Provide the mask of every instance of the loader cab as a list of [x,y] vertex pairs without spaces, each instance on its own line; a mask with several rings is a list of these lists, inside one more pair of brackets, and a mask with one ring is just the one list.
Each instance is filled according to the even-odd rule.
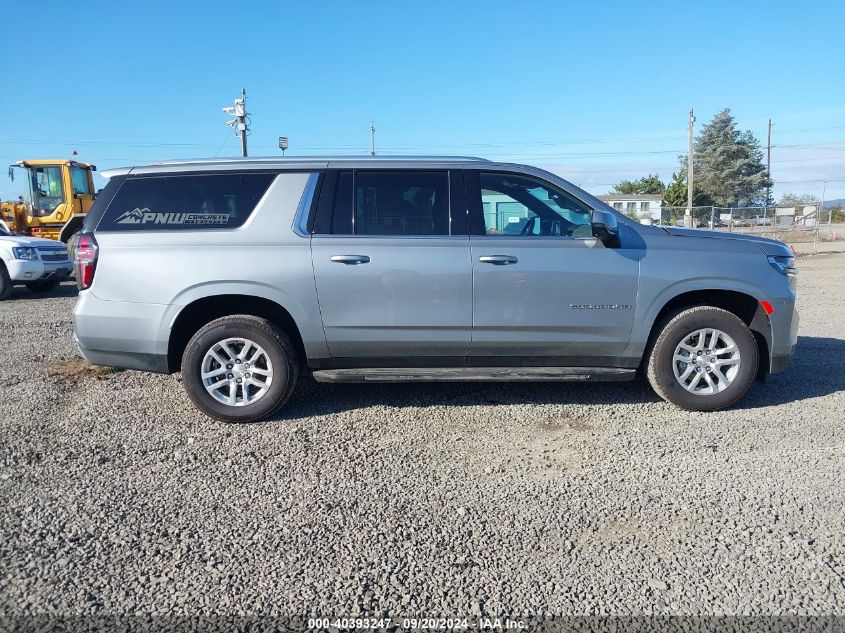
[[16,171],[23,170],[27,184],[30,204],[27,209],[17,209],[15,215],[15,228],[17,232],[58,240],[63,227],[74,218],[80,218],[90,209],[95,194],[93,176],[96,166],[69,160],[35,160],[19,162],[10,166],[9,177],[14,180]]

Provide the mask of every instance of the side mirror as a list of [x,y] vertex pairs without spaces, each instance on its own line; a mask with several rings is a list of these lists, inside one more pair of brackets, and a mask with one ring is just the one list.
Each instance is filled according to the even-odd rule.
[[608,211],[600,209],[595,209],[592,213],[591,223],[593,236],[600,240],[606,247],[615,248],[620,247],[620,243],[617,220],[614,214]]

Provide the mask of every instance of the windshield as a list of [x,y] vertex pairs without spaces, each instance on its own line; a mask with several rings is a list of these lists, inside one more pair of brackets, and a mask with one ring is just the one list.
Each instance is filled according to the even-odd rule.
[[12,234],[5,222],[2,220],[0,220],[0,235],[7,236],[11,236]]
[[41,217],[52,214],[56,208],[63,200],[63,191],[60,167],[54,166],[34,167],[29,167],[33,209],[32,216]]

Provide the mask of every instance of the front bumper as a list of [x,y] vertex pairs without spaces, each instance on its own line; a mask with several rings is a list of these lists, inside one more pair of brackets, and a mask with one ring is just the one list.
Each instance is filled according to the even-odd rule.
[[13,283],[24,283],[49,279],[57,279],[62,280],[67,279],[72,275],[73,263],[68,260],[53,262],[46,262],[39,260],[25,260],[11,259],[6,264],[10,277]]
[[778,373],[783,371],[787,368],[798,340],[798,330],[800,318],[798,312],[793,303],[791,311],[786,318],[782,318],[778,320],[777,325],[773,324],[773,338],[770,365],[770,373]]

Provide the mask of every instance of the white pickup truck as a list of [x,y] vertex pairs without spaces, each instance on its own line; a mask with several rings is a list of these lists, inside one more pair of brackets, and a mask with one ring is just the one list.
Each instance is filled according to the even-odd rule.
[[24,285],[32,291],[41,292],[53,290],[61,281],[71,277],[73,264],[69,257],[66,245],[59,241],[12,234],[4,223],[0,220],[0,300],[8,298],[14,285]]

